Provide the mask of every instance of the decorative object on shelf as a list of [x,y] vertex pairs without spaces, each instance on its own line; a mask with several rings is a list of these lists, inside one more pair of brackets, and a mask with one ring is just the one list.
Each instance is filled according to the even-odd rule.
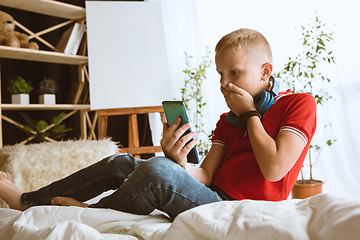
[[[184,86],[181,90],[181,101],[183,101],[187,110],[189,114],[189,120],[194,127],[194,131],[197,133],[196,137],[198,142],[196,146],[202,161],[209,151],[210,146],[211,136],[213,135],[213,131],[210,133],[206,133],[204,129],[203,117],[203,113],[206,102],[204,102],[203,96],[201,92],[202,85],[206,77],[206,69],[210,66],[212,62],[209,58],[210,52],[207,46],[206,51],[206,55],[202,57],[202,62],[196,67],[192,67],[191,58],[192,60],[193,56],[189,56],[185,51],[185,57],[186,69],[182,71],[187,75],[187,79],[184,82]],[[199,138],[204,135],[205,135],[204,140]]]
[[55,79],[45,78],[39,83],[38,93],[39,91],[39,102],[40,104],[44,104],[55,105],[56,103],[56,98],[55,94],[58,88]]
[[66,113],[62,112],[51,119],[50,124],[49,124],[44,120],[36,121],[30,118],[27,114],[20,112],[20,113],[27,123],[27,125],[24,125],[22,129],[23,130],[30,136],[32,136],[34,131],[36,134],[33,140],[37,142],[43,142],[47,140],[48,138],[57,139],[64,137],[66,133],[74,129],[70,128],[66,128],[65,124],[61,124],[62,121],[66,115]]
[[77,54],[82,41],[84,37],[86,26],[84,23],[80,23],[76,22],[75,24],[64,32],[59,42],[55,48],[54,51],[58,52],[62,52],[66,54],[70,54],[75,55]]
[[15,104],[29,104],[29,94],[33,89],[32,85],[31,87],[31,82],[26,82],[26,80],[20,76],[18,76],[13,79],[10,79],[8,88],[7,89],[12,95],[12,103]]
[[[328,93],[322,90],[322,88],[315,88],[314,85],[322,82],[329,83],[332,81],[320,71],[320,65],[335,63],[333,52],[326,49],[327,47],[326,43],[330,43],[332,40],[333,31],[328,32],[325,28],[325,24],[320,21],[318,16],[305,26],[301,26],[303,38],[301,38],[304,49],[300,54],[293,59],[289,57],[288,63],[286,62],[282,71],[274,75],[278,78],[282,78],[289,88],[291,88],[292,92],[305,92],[310,94],[315,98],[317,106],[322,104],[333,98]],[[319,145],[311,143],[308,151],[309,167],[309,179],[305,179],[303,172],[304,164],[301,170],[301,178],[303,179],[297,181],[293,189],[292,194],[293,198],[306,198],[321,193],[323,182],[318,180],[313,180],[313,167],[319,157],[321,152],[325,146],[331,146],[336,140],[330,139]],[[315,160],[312,157],[312,152],[318,153]],[[325,125],[324,128],[328,127],[330,125]]]
[[2,11],[0,11],[0,45],[1,45],[20,48],[25,48],[37,50],[40,48],[36,42],[29,42],[28,36],[26,34],[15,31],[15,21],[13,17],[7,13]]

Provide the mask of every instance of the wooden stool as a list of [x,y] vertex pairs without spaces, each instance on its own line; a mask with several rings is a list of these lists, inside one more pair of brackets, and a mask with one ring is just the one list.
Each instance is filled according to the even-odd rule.
[[128,135],[129,147],[127,148],[121,148],[120,151],[126,153],[132,153],[135,157],[140,158],[140,154],[154,153],[158,152],[162,152],[161,146],[140,146],[139,137],[137,114],[143,114],[159,112],[161,117],[161,121],[164,122],[165,120],[165,116],[164,111],[162,106],[154,106],[152,107],[144,107],[126,108],[110,109],[106,109],[98,110],[98,135],[99,139],[104,139],[107,134],[107,130],[108,116],[129,115],[128,117],[129,131]]

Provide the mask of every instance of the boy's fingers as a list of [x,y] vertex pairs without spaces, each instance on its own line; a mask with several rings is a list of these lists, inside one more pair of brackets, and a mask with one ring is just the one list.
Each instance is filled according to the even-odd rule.
[[183,136],[177,141],[175,145],[175,149],[180,152],[187,144],[191,139],[195,137],[196,133],[194,132],[190,132],[192,133],[189,133]]
[[174,123],[169,126],[170,129],[174,131],[180,126],[181,122],[181,117],[177,117],[174,122]]
[[167,121],[163,122],[163,132],[165,132],[169,127]]
[[190,125],[188,124],[184,124],[184,125],[180,127],[176,130],[172,136],[172,140],[171,140],[173,145],[175,145],[182,137],[186,131],[186,130],[190,128]]
[[167,122],[164,122],[163,126],[163,130],[164,136],[162,137],[165,137],[167,135],[172,136],[175,131],[180,124],[181,122],[181,117],[180,119],[179,117],[180,121],[177,119],[179,118],[177,118],[172,125],[169,126]]
[[186,132],[184,131],[186,131],[190,128],[190,124],[189,123],[185,123],[185,124],[178,128],[180,129],[176,130],[182,132],[182,134]]
[[232,92],[237,93],[241,95],[243,95],[243,94],[245,90],[235,85],[236,84],[229,83],[228,88],[229,86],[229,88]]
[[191,150],[192,149],[195,147],[196,143],[196,139],[193,139],[192,141],[187,144],[187,145],[183,147],[183,151],[185,151],[184,154],[185,152],[187,156],[188,154]]
[[190,127],[190,124],[189,123],[185,123],[185,124],[178,128],[174,133],[174,135],[173,135],[176,140],[176,142],[179,141],[179,140]]
[[176,143],[185,132],[190,126],[187,126],[187,124],[184,125],[179,128],[178,128],[181,123],[181,119],[179,116],[172,125],[165,129],[164,127],[164,135],[162,141],[165,143],[162,145],[172,146],[176,144]]
[[163,124],[163,129],[164,129],[168,127],[168,125],[167,121],[164,121]]

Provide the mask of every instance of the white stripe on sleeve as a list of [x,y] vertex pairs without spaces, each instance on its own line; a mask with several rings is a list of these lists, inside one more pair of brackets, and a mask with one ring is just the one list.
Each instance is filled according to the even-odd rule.
[[222,146],[226,147],[225,143],[223,141],[217,140],[213,140],[212,143],[213,144],[221,145]]
[[308,140],[307,136],[300,130],[294,127],[290,126],[283,126],[281,127],[279,132],[284,131],[290,131],[298,135],[305,143],[306,145],[308,141]]

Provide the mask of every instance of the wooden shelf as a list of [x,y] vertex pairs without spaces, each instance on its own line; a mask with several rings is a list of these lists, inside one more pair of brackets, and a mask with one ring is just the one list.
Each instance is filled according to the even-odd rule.
[[30,104],[26,105],[22,104],[0,104],[2,110],[84,110],[89,111],[90,109],[90,105],[86,104],[58,104],[54,105],[34,104]]
[[[0,0],[0,6],[4,6],[21,10],[67,19],[64,23],[58,24],[40,32],[35,33],[18,23],[18,27],[22,28],[26,32],[52,49],[52,45],[39,36],[56,30],[74,21],[80,21],[85,20],[86,16],[85,8],[57,1],[53,0]],[[0,59],[11,59],[59,64],[72,65],[78,66],[78,81],[82,81],[89,80],[87,69],[88,60],[88,56],[66,54],[52,51],[36,50],[4,46],[0,46]],[[87,126],[91,132],[89,139],[97,139],[94,130],[97,117],[91,122],[88,111],[91,111],[89,104],[57,104],[53,105],[35,104],[21,105],[23,104],[12,104],[8,103],[2,104],[0,101],[0,149],[3,145],[2,127],[2,119],[16,126],[22,125],[4,115],[2,111],[25,110],[65,110],[67,114],[64,119],[74,115],[75,113],[80,112],[80,129],[82,138],[87,138]],[[28,143],[32,139],[31,137],[21,143]],[[1,84],[1,75],[0,82]]]
[[10,47],[6,46],[0,46],[0,58],[16,59],[21,60],[33,61],[53,63],[61,64],[74,65],[78,65],[87,64],[88,60],[87,56],[73,55],[56,52],[37,50]]
[[81,6],[76,6],[69,4],[51,0],[1,0],[0,5],[23,10],[52,16],[57,17],[68,19],[83,19],[86,17],[86,13],[85,8],[79,7]]

